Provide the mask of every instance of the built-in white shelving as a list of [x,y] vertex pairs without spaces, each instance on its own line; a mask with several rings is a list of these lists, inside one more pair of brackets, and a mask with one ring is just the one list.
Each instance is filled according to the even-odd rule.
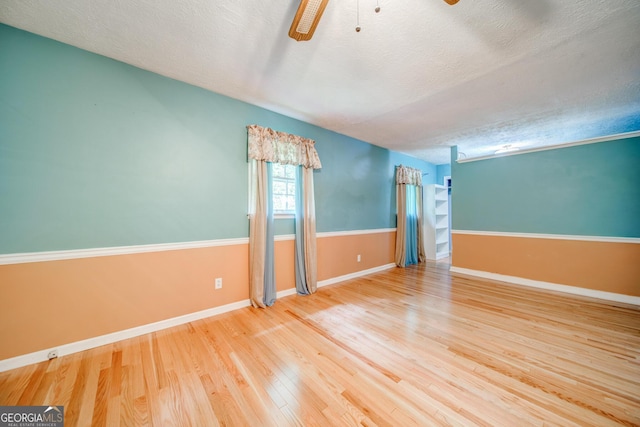
[[424,187],[423,205],[424,219],[424,230],[423,230],[425,249],[427,259],[434,260],[450,256],[449,245],[449,222],[448,191],[447,187],[440,185],[432,184]]

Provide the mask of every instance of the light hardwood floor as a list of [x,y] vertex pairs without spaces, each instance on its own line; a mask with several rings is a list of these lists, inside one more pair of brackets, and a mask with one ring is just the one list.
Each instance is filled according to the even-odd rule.
[[315,295],[285,297],[267,310],[249,308],[0,374],[0,405],[65,405],[65,426],[138,425],[170,426],[357,425],[375,426],[450,425],[521,426],[531,425],[596,426],[640,424],[640,307],[537,290],[450,274],[446,263],[430,263],[425,266],[395,269],[320,289]]

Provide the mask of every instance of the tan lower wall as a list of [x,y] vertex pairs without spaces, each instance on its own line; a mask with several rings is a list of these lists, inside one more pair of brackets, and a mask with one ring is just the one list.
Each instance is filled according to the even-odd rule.
[[640,296],[640,245],[633,243],[623,243],[503,236],[459,234],[452,234],[452,266],[541,281],[633,296]]
[[[227,304],[248,298],[248,245],[234,245],[229,246],[76,259],[0,266],[0,291],[5,302],[0,314],[0,360],[6,358],[127,329]],[[214,280],[217,276],[223,278],[223,289],[214,290]]]
[[[319,238],[317,242],[318,262],[318,280],[324,280],[388,264],[394,262],[396,232],[389,232]],[[357,261],[357,254],[361,255],[361,262]]]
[[[6,359],[152,323],[248,299],[248,244],[204,248],[5,265],[0,265],[0,293],[2,304],[0,311],[0,360]],[[321,280],[359,271],[393,262],[395,232],[318,238],[318,275]],[[276,241],[275,248],[277,291],[295,288],[294,267],[294,241]],[[223,287],[219,290],[213,289],[216,276],[223,278]],[[357,253],[362,254],[362,263],[355,262]]]

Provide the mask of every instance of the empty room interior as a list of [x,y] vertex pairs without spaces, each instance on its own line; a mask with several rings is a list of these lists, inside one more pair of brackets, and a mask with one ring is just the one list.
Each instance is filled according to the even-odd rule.
[[205,0],[108,2],[93,0],[40,1],[2,0],[0,8],[0,426],[20,408],[54,410],[66,426],[282,426],[289,425],[436,426],[581,426],[640,425],[640,4],[637,0],[585,1],[358,0],[242,1]]

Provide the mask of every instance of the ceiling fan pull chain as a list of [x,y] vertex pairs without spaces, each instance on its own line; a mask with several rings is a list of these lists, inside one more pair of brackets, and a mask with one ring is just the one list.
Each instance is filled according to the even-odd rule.
[[359,0],[356,0],[357,8],[357,24],[355,30],[356,32],[360,32],[361,31],[361,27],[359,23]]
[[377,0],[375,10],[376,13],[379,13],[381,9],[379,5],[379,0]]

